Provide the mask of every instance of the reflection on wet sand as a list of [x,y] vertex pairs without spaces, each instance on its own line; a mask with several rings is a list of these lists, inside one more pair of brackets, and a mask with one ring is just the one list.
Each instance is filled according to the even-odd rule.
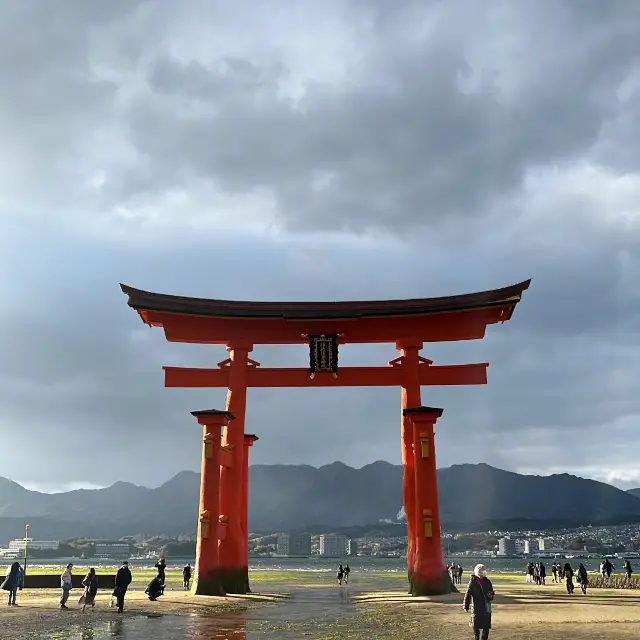
[[106,640],[110,638],[118,638],[122,640],[147,640],[151,638],[163,638],[169,640],[182,640],[204,638],[215,640],[247,640],[247,623],[244,616],[226,615],[222,616],[194,615],[186,616],[157,614],[142,616],[120,618],[82,628],[75,627],[46,634],[47,640]]
[[[108,622],[108,637],[126,640],[140,640],[155,637],[169,638],[173,640],[181,640],[189,638],[207,638],[213,640],[247,640],[247,623],[243,616],[239,617],[231,616],[208,616],[196,615],[188,616],[156,615],[134,618],[113,620]],[[87,635],[86,639],[97,640],[101,636],[93,635]],[[81,640],[86,640],[84,634]]]

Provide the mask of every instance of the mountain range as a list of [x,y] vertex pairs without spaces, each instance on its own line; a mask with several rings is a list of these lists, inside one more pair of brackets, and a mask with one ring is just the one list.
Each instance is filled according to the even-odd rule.
[[[79,537],[117,538],[126,535],[142,534],[175,536],[195,533],[200,477],[196,472],[183,471],[158,488],[152,489],[120,481],[107,488],[47,494],[29,490],[7,479],[0,478],[0,542],[24,535],[24,525],[29,522],[33,536],[39,539]],[[523,475],[498,469],[485,464],[464,464],[438,470],[438,479],[442,522],[445,526],[469,529],[481,523],[527,522],[541,526],[552,521],[557,526],[574,526],[582,524],[609,524],[640,521],[640,489],[625,492],[607,484],[566,474],[546,476]],[[356,470],[339,462],[317,468],[305,465],[253,465],[250,474],[250,530],[258,532],[321,528],[325,530],[376,524],[379,519],[395,519],[402,504],[402,466],[379,461]]]

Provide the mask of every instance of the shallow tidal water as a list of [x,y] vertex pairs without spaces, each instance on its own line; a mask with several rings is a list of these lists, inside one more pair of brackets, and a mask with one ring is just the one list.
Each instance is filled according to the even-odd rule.
[[346,625],[351,614],[355,614],[355,607],[347,589],[323,588],[319,589],[301,589],[292,591],[290,598],[277,603],[239,612],[224,612],[216,614],[190,613],[185,615],[157,614],[117,617],[107,622],[86,622],[81,626],[75,625],[61,631],[44,633],[33,638],[53,640],[103,640],[114,638],[125,640],[176,640],[205,638],[213,640],[254,640],[289,639],[312,636],[313,631]]

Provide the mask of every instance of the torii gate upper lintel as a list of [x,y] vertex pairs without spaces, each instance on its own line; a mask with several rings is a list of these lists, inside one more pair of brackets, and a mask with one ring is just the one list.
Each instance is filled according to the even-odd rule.
[[[524,291],[530,286],[530,280],[501,289],[448,297],[382,301],[322,302],[248,302],[202,299],[152,293],[121,285],[130,305],[148,325],[163,328],[167,341],[225,345],[230,356],[212,369],[165,367],[165,387],[228,388],[226,409],[192,412],[204,429],[200,507],[194,592],[206,595],[249,592],[247,507],[249,449],[258,437],[245,433],[247,388],[256,387],[396,386],[401,388],[401,436],[404,471],[403,496],[408,528],[408,559],[410,590],[415,595],[448,593],[452,587],[446,576],[441,542],[433,427],[443,410],[421,405],[421,386],[487,384],[487,363],[437,366],[419,354],[425,342],[456,341],[484,338],[487,326],[509,320]],[[393,343],[401,355],[382,367],[338,367],[339,345],[348,343]],[[248,356],[257,344],[309,344],[309,368],[263,368]]]

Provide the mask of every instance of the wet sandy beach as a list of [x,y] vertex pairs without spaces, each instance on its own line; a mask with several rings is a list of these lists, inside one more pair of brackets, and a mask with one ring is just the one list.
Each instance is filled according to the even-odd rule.
[[[426,599],[413,599],[406,595],[403,582],[396,576],[371,573],[353,577],[351,585],[340,587],[312,575],[299,577],[292,584],[254,581],[254,590],[264,593],[247,597],[217,598],[194,597],[179,590],[168,591],[160,601],[151,603],[139,589],[129,594],[125,614],[121,616],[108,607],[109,594],[99,594],[95,611],[83,613],[73,606],[68,612],[57,609],[58,592],[27,590],[19,594],[20,607],[0,607],[0,629],[3,637],[19,640],[97,640],[109,638],[175,640],[204,638],[233,640],[272,639],[294,639],[327,640],[342,638],[374,640],[392,638],[447,640],[473,637],[468,627],[468,616],[461,610],[462,594]],[[561,585],[536,586],[523,584],[520,578],[506,576],[495,578],[496,598],[492,638],[522,640],[527,638],[564,639],[568,637],[621,639],[640,637],[640,592],[595,590],[585,597],[580,594],[568,596]]]

